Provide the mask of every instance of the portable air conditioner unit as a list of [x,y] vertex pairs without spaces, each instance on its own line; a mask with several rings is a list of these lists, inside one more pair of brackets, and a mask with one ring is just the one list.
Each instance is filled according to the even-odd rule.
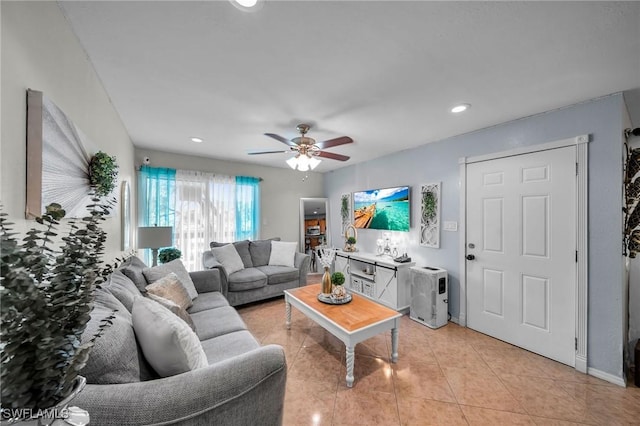
[[448,320],[448,278],[446,270],[434,267],[411,267],[411,293],[410,318],[431,328],[435,329],[446,325]]

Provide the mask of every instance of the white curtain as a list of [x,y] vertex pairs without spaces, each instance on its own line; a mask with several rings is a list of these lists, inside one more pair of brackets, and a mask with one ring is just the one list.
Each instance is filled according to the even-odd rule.
[[182,251],[182,260],[188,271],[202,270],[202,253],[208,249],[211,241],[227,242],[234,241],[236,221],[236,204],[235,177],[202,172],[183,170],[176,170],[176,213],[174,233],[174,245]]

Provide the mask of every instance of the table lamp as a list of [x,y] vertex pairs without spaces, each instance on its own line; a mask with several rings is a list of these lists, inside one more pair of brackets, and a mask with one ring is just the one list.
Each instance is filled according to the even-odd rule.
[[158,252],[159,248],[168,247],[173,244],[172,235],[173,230],[172,227],[138,227],[138,248],[148,248],[152,249],[153,261],[153,266],[157,265]]

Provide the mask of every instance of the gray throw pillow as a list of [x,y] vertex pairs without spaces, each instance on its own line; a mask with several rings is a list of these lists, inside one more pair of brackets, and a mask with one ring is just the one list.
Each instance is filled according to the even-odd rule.
[[134,329],[142,350],[150,364],[161,377],[166,377],[208,366],[207,358],[197,335],[186,323],[160,304],[140,296],[134,303],[132,316]]
[[[244,268],[250,268],[254,266],[252,262],[251,255],[249,249],[250,240],[244,240],[242,241],[237,241],[232,243],[236,249],[238,254],[242,260]],[[216,248],[221,247],[229,243],[210,242],[210,248]]]
[[215,257],[218,262],[223,266],[227,274],[230,275],[241,270],[245,269],[242,261],[234,246],[230,244],[228,244],[221,247],[212,248],[211,251]]
[[90,384],[113,384],[137,382],[157,377],[145,359],[137,344],[131,315],[121,302],[106,290],[102,289],[96,289],[94,307],[90,315],[91,318],[82,336],[82,342],[86,344],[98,331],[102,320],[112,314],[115,309],[115,317],[97,340],[90,352],[86,364],[80,372]]
[[148,284],[150,284],[166,276],[171,272],[175,273],[182,284],[183,284],[192,300],[196,298],[198,294],[194,284],[189,274],[180,259],[177,259],[170,262],[150,268],[142,270]]
[[280,241],[279,237],[266,240],[261,240],[251,241],[249,245],[249,249],[252,259],[254,267],[260,266],[264,266],[268,265],[271,253],[271,241]]
[[136,286],[143,293],[145,288],[148,283],[142,271],[147,268],[146,264],[136,256],[131,256],[125,260],[119,268]]

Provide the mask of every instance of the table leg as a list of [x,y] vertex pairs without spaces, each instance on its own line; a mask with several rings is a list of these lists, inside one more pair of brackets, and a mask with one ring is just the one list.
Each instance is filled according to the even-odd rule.
[[353,373],[354,371],[354,358],[355,360],[354,351],[354,346],[346,346],[346,370],[347,368],[346,381],[347,387],[353,387],[354,377]]
[[391,342],[392,348],[391,359],[392,363],[396,363],[398,359],[398,329],[399,328],[395,327],[391,329]]
[[289,329],[290,329],[291,325],[291,305],[285,298],[285,304],[286,324],[286,328]]

